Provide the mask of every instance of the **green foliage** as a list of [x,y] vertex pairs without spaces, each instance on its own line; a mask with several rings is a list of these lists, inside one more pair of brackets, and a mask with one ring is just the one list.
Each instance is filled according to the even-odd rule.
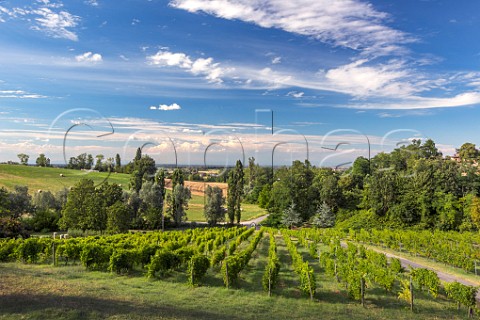
[[72,188],[68,195],[66,204],[62,211],[62,217],[59,223],[62,229],[76,228],[84,230],[88,229],[95,230],[106,230],[107,216],[105,204],[105,199],[100,189],[95,189],[93,180],[87,179],[82,179]]
[[141,215],[144,221],[144,225],[149,229],[156,229],[161,228],[163,211],[164,199],[165,190],[161,183],[159,184],[153,181],[145,181],[142,186],[139,192],[139,196],[142,203],[140,209]]
[[106,270],[109,264],[110,260],[110,256],[112,251],[112,247],[108,247],[95,243],[87,243],[83,248],[80,254],[80,260],[85,268],[88,270]]
[[291,204],[288,208],[284,210],[282,218],[282,224],[286,227],[290,228],[295,226],[299,226],[302,222],[302,220],[301,213],[296,209],[296,205],[292,202]]
[[188,208],[188,202],[191,198],[191,194],[190,189],[185,187],[181,184],[177,184],[171,193],[167,195],[167,202],[168,206],[167,211],[173,219],[176,225],[180,225],[186,218],[186,211]]
[[304,262],[302,256],[299,254],[295,245],[291,240],[289,235],[284,229],[283,234],[284,240],[292,258],[294,271],[299,275],[300,279],[300,290],[304,293],[310,296],[312,300],[315,293],[316,287],[316,280],[314,275],[313,270],[308,264],[308,262]]
[[139,260],[139,254],[134,250],[130,250],[118,249],[113,252],[111,256],[110,256],[108,269],[110,272],[114,272],[118,274],[127,274],[131,272],[135,263]]
[[399,259],[397,258],[391,258],[390,261],[389,268],[394,274],[398,274],[404,272],[404,268],[403,268]]
[[210,265],[210,262],[208,258],[204,255],[193,255],[188,263],[187,273],[188,275],[188,281],[190,285],[197,285],[202,278],[203,278],[207,271]]
[[225,198],[223,197],[223,193],[222,189],[217,186],[212,188],[209,184],[205,190],[205,197],[204,215],[207,222],[211,227],[217,224],[217,222],[221,222],[225,220],[225,215],[226,211],[223,206],[225,203]]
[[17,244],[15,240],[13,239],[9,239],[0,242],[0,262],[6,262],[13,261],[17,258],[15,256],[16,252]]
[[49,167],[50,165],[50,159],[45,156],[43,153],[38,156],[36,160],[36,165],[42,167]]
[[[138,149],[137,154],[133,164],[134,170],[131,175],[130,182],[130,189],[138,193],[142,187],[143,181],[145,180],[152,181],[156,172],[156,168],[154,159],[147,155],[143,155],[140,159],[137,159],[138,155]],[[141,156],[141,150],[140,153]]]
[[108,208],[107,209],[107,231],[110,233],[122,233],[127,232],[130,226],[131,213],[129,208],[121,202],[117,202]]
[[265,291],[269,292],[270,296],[272,291],[275,287],[278,281],[278,277],[280,269],[280,262],[277,253],[276,245],[274,236],[270,230],[270,242],[268,262],[266,266],[265,271],[262,278],[262,285]]
[[436,298],[438,294],[440,286],[440,281],[436,272],[428,269],[419,268],[411,271],[411,274],[414,281],[419,287],[421,290],[425,287],[428,291],[432,297]]
[[410,288],[410,281],[405,279],[401,279],[400,282],[401,286],[401,290],[398,293],[398,299],[400,299],[410,304],[411,302],[411,297],[412,299]]
[[330,207],[326,202],[323,202],[317,209],[317,210],[313,218],[312,223],[315,227],[324,228],[333,227],[335,224],[335,216]]
[[470,309],[476,307],[476,296],[478,289],[477,287],[470,286],[459,283],[455,281],[455,282],[445,284],[445,290],[448,297],[456,302],[469,308]]
[[[235,284],[238,278],[239,274],[247,265],[250,259],[252,254],[256,248],[259,242],[263,235],[263,229],[261,229],[252,240],[247,248],[242,251],[235,254],[231,255],[224,259],[222,265],[221,272],[223,276],[224,283],[227,288]],[[248,237],[249,234],[253,233],[253,231],[249,233],[245,232],[236,239],[242,239],[242,237]],[[253,228],[248,230],[254,230]]]
[[42,251],[43,250],[43,246],[41,242],[40,242],[38,238],[29,238],[19,244],[17,248],[17,258],[25,263],[35,263],[38,261],[39,255]]
[[166,272],[179,266],[180,260],[178,256],[173,252],[165,250],[159,250],[151,259],[150,263],[147,267],[147,277],[152,278],[156,276],[157,274],[164,275]]
[[228,178],[227,210],[228,218],[230,224],[233,224],[236,219],[237,224],[240,223],[241,217],[241,204],[244,193],[244,175],[242,162],[239,160],[237,160],[234,170],[230,171]]
[[316,289],[316,281],[314,273],[313,268],[309,266],[308,262],[303,262],[300,271],[300,290],[305,294],[311,296],[309,297],[313,297],[314,294]]

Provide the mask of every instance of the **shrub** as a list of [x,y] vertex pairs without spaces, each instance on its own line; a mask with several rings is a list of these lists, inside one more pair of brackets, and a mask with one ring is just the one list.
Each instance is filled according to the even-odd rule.
[[110,257],[108,270],[111,272],[115,272],[118,274],[128,274],[132,270],[135,263],[139,260],[138,258],[139,256],[137,252],[133,250],[128,250],[120,249],[114,251]]
[[187,271],[189,276],[188,280],[189,284],[194,285],[198,284],[199,281],[203,278],[207,271],[210,265],[209,260],[206,256],[202,255],[195,255],[193,256],[192,256],[188,264],[188,271]]
[[89,270],[105,270],[109,264],[111,252],[111,248],[107,248],[102,245],[95,243],[89,243],[84,246],[80,254],[80,259],[83,265]]

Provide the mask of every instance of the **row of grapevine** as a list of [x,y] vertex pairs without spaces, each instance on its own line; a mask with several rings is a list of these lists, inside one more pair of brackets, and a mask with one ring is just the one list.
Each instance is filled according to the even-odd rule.
[[158,252],[171,252],[174,256],[169,266],[160,267],[160,270],[188,262],[193,254],[207,254],[220,247],[228,240],[245,232],[246,228],[226,228],[197,229],[182,231],[140,233],[65,239],[40,238],[18,239],[8,239],[0,240],[0,262],[13,261],[17,260],[26,263],[44,263],[65,264],[81,262],[89,270],[106,270],[119,273],[128,273],[135,265],[139,265],[143,269],[150,265],[152,257],[163,254]]
[[[349,243],[343,248],[340,241],[342,237],[337,231],[310,230],[290,231],[290,234],[297,237],[300,243],[312,253],[316,251],[312,246],[318,246],[318,241],[328,245],[329,250],[321,253],[319,259],[327,274],[336,277],[337,281],[344,282],[349,296],[363,302],[366,288],[371,284],[375,284],[392,293],[396,281],[401,287],[398,297],[407,301],[413,309],[413,292],[414,288],[428,292],[433,298],[437,297],[441,288],[441,283],[436,272],[426,269],[412,269],[409,274],[405,274],[399,259],[393,258],[389,259],[382,253],[367,249],[363,246],[359,246]],[[476,303],[476,295],[478,288],[453,282],[444,284],[444,289],[447,297],[456,302],[467,307],[469,315],[473,313]]]
[[361,300],[363,305],[366,292],[366,286],[373,283],[383,288],[388,292],[392,292],[397,275],[402,272],[401,266],[398,261],[394,260],[389,264],[385,255],[348,243],[347,247],[343,248],[337,239],[330,244],[330,251],[322,252],[319,259],[327,274],[334,276],[339,281],[344,281],[348,295],[355,300]]
[[246,267],[251,258],[252,254],[255,250],[259,242],[263,236],[264,230],[265,229],[261,229],[255,236],[250,243],[247,248],[235,254],[229,256],[225,258],[222,264],[221,271],[223,278],[225,286],[229,289],[232,284],[236,283],[240,272]]
[[264,274],[262,278],[262,285],[264,290],[268,292],[269,296],[271,296],[273,288],[276,286],[280,269],[280,262],[277,253],[277,249],[275,239],[273,232],[275,230],[271,229],[269,231],[270,240],[269,247],[269,251],[268,262],[266,266]]
[[362,229],[358,232],[350,232],[350,236],[351,240],[372,244],[384,246],[394,250],[405,251],[416,256],[421,256],[453,266],[461,268],[469,272],[475,272],[475,262],[480,260],[480,247],[476,242],[472,242],[468,234],[463,234],[452,232],[430,231],[378,230],[373,230],[367,231]]
[[302,292],[310,296],[309,298],[313,300],[316,288],[316,282],[314,273],[313,268],[309,266],[308,262],[304,262],[302,256],[298,251],[296,246],[291,240],[289,232],[285,230],[282,230],[283,237],[288,250],[291,256],[294,270],[300,278],[300,288]]

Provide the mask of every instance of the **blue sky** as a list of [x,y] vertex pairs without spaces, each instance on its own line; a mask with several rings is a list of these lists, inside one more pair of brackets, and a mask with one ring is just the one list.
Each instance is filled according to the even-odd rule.
[[[275,147],[274,164],[283,164],[306,157],[308,141],[308,156],[315,165],[342,165],[361,155],[368,155],[367,136],[373,153],[389,150],[411,138],[432,138],[445,154],[452,154],[464,141],[480,144],[478,132],[480,97],[480,21],[478,1],[404,0],[400,1],[318,0],[237,0],[106,1],[100,0],[72,1],[7,1],[0,3],[0,161],[15,160],[18,152],[30,154],[32,164],[41,151],[57,163],[84,152],[112,157],[118,152],[126,161],[133,158],[135,148],[141,146],[160,163],[199,164],[231,164],[235,159],[253,156],[262,164],[269,164]],[[336,152],[330,151],[340,142]],[[272,133],[271,112],[274,120]]]

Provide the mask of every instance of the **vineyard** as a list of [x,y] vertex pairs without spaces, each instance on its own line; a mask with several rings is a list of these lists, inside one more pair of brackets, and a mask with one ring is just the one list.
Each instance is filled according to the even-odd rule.
[[478,237],[465,237],[459,234],[434,233],[435,242],[428,233],[413,233],[402,231],[365,231],[345,233],[333,230],[281,230],[266,228],[259,230],[236,227],[232,228],[209,228],[180,231],[140,233],[65,239],[39,238],[0,240],[0,266],[15,264],[31,266],[51,265],[57,270],[82,267],[87,273],[97,272],[109,274],[117,278],[143,278],[148,283],[179,282],[191,290],[211,289],[215,287],[232,292],[246,290],[269,297],[274,301],[283,297],[293,298],[313,304],[331,303],[333,294],[337,303],[362,307],[367,312],[366,317],[376,309],[382,309],[385,305],[399,311],[405,319],[417,315],[429,316],[433,309],[439,310],[441,315],[449,318],[478,317],[476,296],[477,288],[456,282],[442,283],[434,271],[420,268],[411,270],[403,268],[399,260],[366,248],[362,243],[378,244],[401,250],[431,257],[471,271],[471,263],[479,256],[475,249]]

